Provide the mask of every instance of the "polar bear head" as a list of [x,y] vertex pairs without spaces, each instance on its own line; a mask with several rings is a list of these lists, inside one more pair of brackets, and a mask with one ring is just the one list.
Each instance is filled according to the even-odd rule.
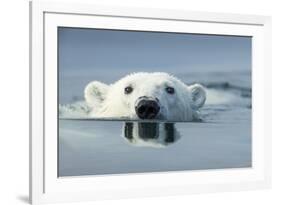
[[204,105],[206,98],[206,93],[204,88],[198,84],[188,86],[178,79],[166,73],[157,72],[153,73],[135,73],[128,75],[114,83],[109,85],[96,81],[89,83],[86,87],[84,93],[85,99],[88,105],[92,108],[91,115],[93,117],[128,118],[133,119],[156,119],[165,120],[186,121],[190,121],[198,119],[198,109]]

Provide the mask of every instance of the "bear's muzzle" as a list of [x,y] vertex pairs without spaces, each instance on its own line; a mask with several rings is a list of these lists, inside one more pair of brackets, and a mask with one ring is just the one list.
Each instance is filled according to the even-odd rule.
[[157,98],[148,97],[144,96],[137,98],[135,109],[137,116],[141,119],[155,119],[158,114],[160,110],[159,102]]

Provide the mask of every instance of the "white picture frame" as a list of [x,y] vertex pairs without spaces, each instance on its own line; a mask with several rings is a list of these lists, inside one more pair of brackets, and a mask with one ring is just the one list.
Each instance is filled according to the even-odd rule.
[[[35,1],[30,3],[30,111],[30,203],[35,204],[40,204],[52,202],[69,202],[90,200],[111,199],[152,196],[243,190],[269,188],[271,183],[271,78],[271,18],[264,16],[228,14],[155,9],[124,8],[99,6],[88,4],[59,3]],[[179,32],[213,34],[234,35],[244,35],[253,37],[252,56],[253,60],[252,69],[253,109],[252,116],[252,168],[172,172],[164,172],[144,174],[113,175],[58,178],[57,173],[57,48],[57,26],[138,30]]]

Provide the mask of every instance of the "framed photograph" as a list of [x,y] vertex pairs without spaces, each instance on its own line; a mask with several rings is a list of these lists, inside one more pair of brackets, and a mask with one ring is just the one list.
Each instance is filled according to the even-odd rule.
[[249,15],[227,14],[170,10],[106,7],[96,5],[42,2],[30,2],[30,9],[30,196],[31,204],[154,196],[211,192],[244,190],[270,187],[271,157],[271,80],[271,17]]

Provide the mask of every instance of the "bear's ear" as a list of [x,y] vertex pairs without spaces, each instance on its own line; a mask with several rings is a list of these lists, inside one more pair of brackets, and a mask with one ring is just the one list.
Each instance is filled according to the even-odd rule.
[[194,109],[195,108],[197,109],[203,106],[205,102],[206,98],[206,93],[205,89],[202,85],[198,84],[195,84],[188,87],[188,89],[189,89],[191,93],[191,97],[193,104],[192,104]]
[[99,107],[104,100],[106,96],[108,89],[109,86],[103,83],[96,81],[92,81],[94,82],[91,82],[85,87],[84,94],[85,99],[88,105],[95,107]]

